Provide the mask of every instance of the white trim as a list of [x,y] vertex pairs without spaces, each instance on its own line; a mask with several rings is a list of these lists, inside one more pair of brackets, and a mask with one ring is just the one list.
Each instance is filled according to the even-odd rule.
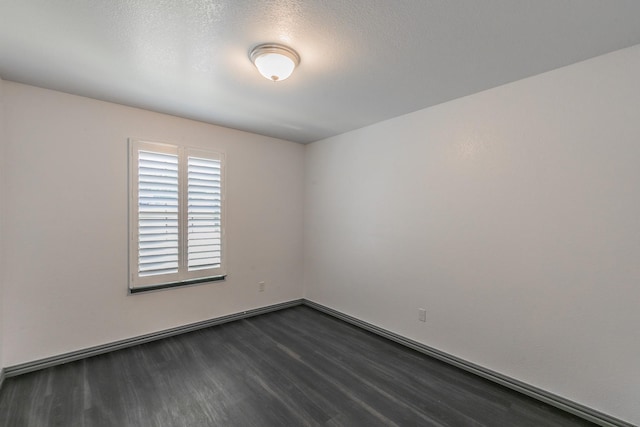
[[637,427],[632,424],[565,398],[546,391],[499,373],[407,338],[392,332],[312,301],[304,299],[303,303],[307,306],[385,338],[456,367],[484,378],[555,407],[602,426],[609,427]]
[[7,367],[0,371],[0,388],[3,379],[35,371],[149,342],[229,322],[263,314],[300,305],[304,305],[351,324],[380,336],[464,370],[482,377],[501,385],[605,427],[635,427],[633,424],[517,380],[404,337],[307,299],[298,299],[208,320],[98,346]]
[[303,299],[298,299],[249,310],[172,328],[101,345],[78,350],[20,364],[6,367],[3,372],[7,378],[16,376],[83,359],[142,344],[222,324],[296,306],[303,304]]

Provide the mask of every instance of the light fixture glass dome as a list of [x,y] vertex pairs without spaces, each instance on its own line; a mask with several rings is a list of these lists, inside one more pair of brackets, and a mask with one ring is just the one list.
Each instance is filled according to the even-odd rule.
[[298,54],[292,49],[282,45],[276,44],[263,44],[257,46],[251,50],[249,56],[262,76],[273,81],[281,81],[287,79],[292,73],[300,61]]

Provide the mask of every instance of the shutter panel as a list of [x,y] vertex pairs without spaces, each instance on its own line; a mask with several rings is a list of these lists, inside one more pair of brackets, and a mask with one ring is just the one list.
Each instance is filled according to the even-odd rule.
[[221,168],[221,161],[212,159],[188,156],[187,165],[187,271],[193,271],[209,269],[217,269],[221,267],[222,231],[222,211]]
[[177,273],[179,266],[179,194],[178,155],[139,150],[138,155],[138,277]]

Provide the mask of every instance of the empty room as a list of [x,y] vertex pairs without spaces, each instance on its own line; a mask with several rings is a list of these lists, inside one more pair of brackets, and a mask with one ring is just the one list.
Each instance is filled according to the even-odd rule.
[[640,2],[633,0],[344,0],[1,0],[0,5],[0,427],[117,426],[640,426]]

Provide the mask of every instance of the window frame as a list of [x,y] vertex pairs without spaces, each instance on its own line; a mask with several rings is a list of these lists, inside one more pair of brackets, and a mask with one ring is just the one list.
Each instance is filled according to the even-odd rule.
[[[129,138],[128,142],[129,176],[128,186],[129,190],[128,265],[128,289],[130,294],[155,290],[222,280],[226,278],[225,270],[226,262],[225,226],[226,222],[226,179],[225,174],[226,164],[224,152],[173,144]],[[138,202],[139,192],[139,151],[173,155],[177,156],[178,178],[178,271],[174,273],[140,276],[138,271],[139,253],[139,206]],[[188,237],[187,233],[188,223],[188,161],[190,157],[219,161],[220,167],[220,267],[189,271],[188,266]]]

